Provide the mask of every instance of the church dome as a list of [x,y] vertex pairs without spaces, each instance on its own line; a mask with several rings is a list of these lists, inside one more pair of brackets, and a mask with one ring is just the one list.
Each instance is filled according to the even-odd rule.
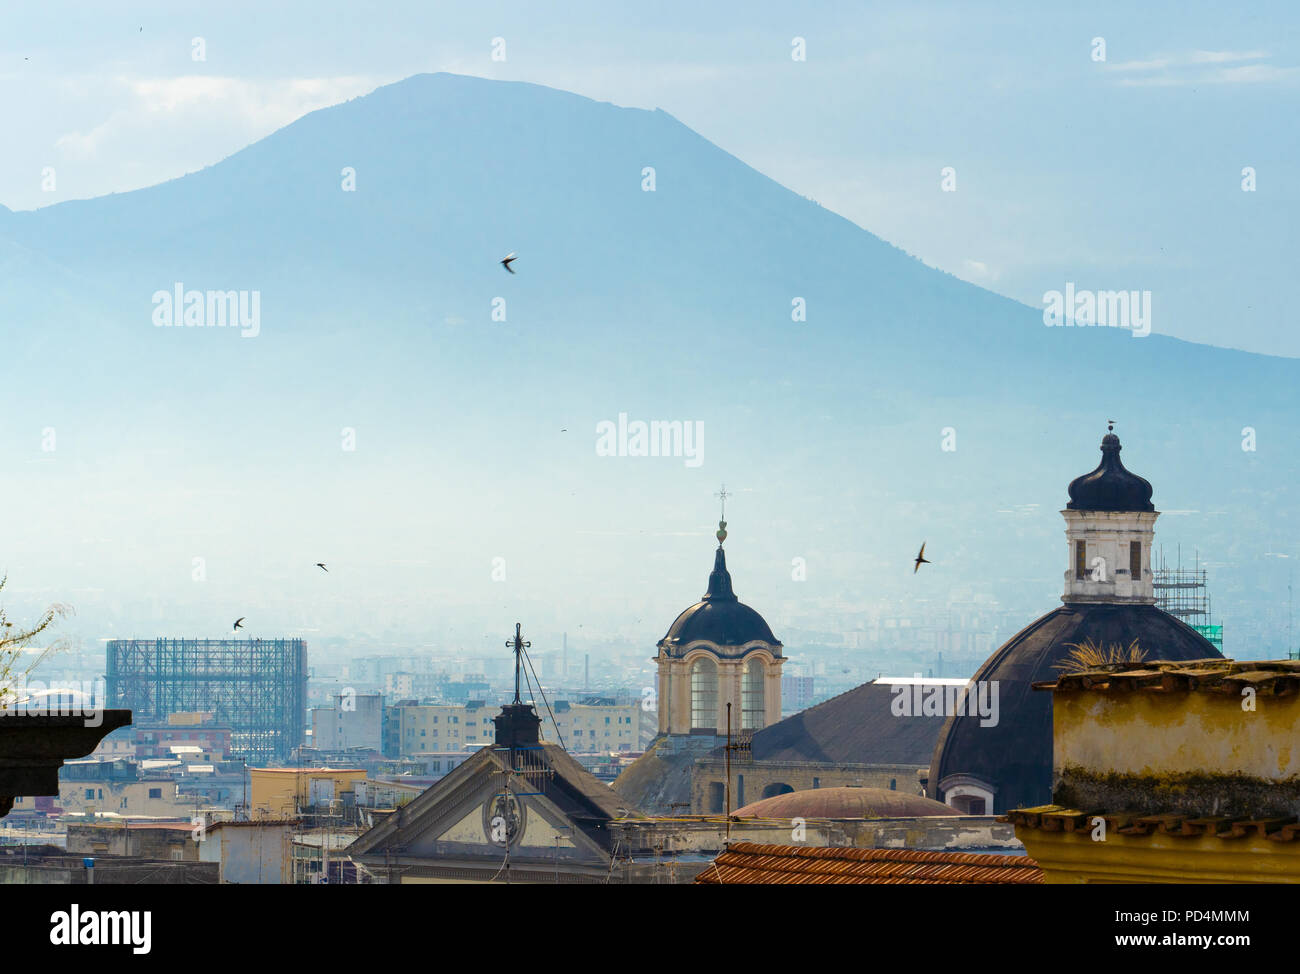
[[1072,481],[1068,489],[1070,499],[1066,509],[1080,511],[1121,512],[1151,512],[1155,510],[1151,500],[1153,489],[1148,481],[1128,471],[1120,460],[1121,445],[1118,436],[1110,432],[1104,436],[1101,444],[1102,460],[1095,470]]
[[751,803],[732,813],[734,817],[787,819],[798,818],[856,819],[863,818],[897,818],[931,816],[948,816],[957,814],[953,808],[928,798],[887,789],[851,787],[831,787],[784,793]]
[[1126,603],[1067,603],[1028,625],[997,650],[972,677],[977,686],[997,684],[997,724],[983,727],[980,716],[948,716],[931,760],[929,792],[937,795],[950,775],[970,776],[994,786],[995,811],[1046,804],[1051,801],[1053,752],[1052,694],[1031,689],[1034,682],[1054,682],[1063,672],[1057,668],[1077,646],[1089,641],[1105,650],[1116,645],[1126,649],[1136,640],[1147,660],[1188,661],[1222,657],[1218,650],[1198,632],[1154,605]]
[[758,612],[738,600],[733,591],[723,549],[720,544],[715,555],[715,566],[709,577],[708,589],[702,599],[679,614],[658,646],[670,653],[678,653],[694,641],[704,640],[723,648],[739,648],[755,641],[767,643],[780,655],[781,644]]

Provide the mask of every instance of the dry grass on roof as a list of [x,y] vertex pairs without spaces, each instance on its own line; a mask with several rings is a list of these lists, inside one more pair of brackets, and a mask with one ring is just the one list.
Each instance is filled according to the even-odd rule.
[[1125,648],[1119,643],[1111,643],[1108,647],[1104,647],[1090,638],[1086,638],[1082,643],[1070,643],[1064,644],[1071,649],[1061,662],[1052,667],[1067,675],[1114,666],[1125,667],[1144,662],[1147,652],[1141,648],[1136,638]]

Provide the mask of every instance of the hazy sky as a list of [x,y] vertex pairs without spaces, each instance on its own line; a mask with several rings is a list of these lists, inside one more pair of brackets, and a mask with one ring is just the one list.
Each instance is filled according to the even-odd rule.
[[[1295,265],[1297,98],[1300,77],[1295,4],[1092,3],[1086,6],[1034,3],[783,4],[427,3],[386,4],[238,3],[31,4],[0,11],[0,102],[6,130],[0,161],[0,202],[16,210],[137,188],[207,166],[302,115],[418,72],[443,71],[536,82],[629,106],[663,109],[760,171],[952,274],[1039,307],[1044,293],[1073,280],[1080,288],[1152,290],[1154,331],[1214,344],[1300,356],[1288,300]],[[941,191],[943,167],[955,169],[956,192]],[[1242,192],[1243,168],[1254,168],[1257,190]],[[794,38],[804,38],[806,61],[792,59]],[[493,61],[494,38],[503,38],[505,60]],[[205,60],[194,61],[195,38],[201,38]]]

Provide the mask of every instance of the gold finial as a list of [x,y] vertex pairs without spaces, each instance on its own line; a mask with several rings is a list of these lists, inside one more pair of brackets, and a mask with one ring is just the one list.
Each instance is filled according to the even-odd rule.
[[719,522],[719,528],[716,534],[720,547],[725,540],[727,536],[725,516],[725,502],[727,497],[731,496],[726,490],[724,482],[720,491],[715,496],[719,497],[721,501],[721,516]]

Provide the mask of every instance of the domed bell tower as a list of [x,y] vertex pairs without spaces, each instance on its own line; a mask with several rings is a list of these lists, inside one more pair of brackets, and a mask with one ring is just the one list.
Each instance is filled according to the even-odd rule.
[[699,601],[679,614],[658,647],[658,734],[673,737],[688,735],[717,737],[726,733],[728,704],[733,732],[749,734],[780,720],[782,646],[760,614],[740,601],[735,594],[723,546],[727,536],[725,485],[720,495],[724,504],[716,535],[718,544],[706,592]]
[[1070,501],[1061,513],[1065,519],[1069,558],[1062,601],[1068,603],[1156,604],[1150,562],[1155,523],[1158,513],[1151,502],[1152,484],[1127,470],[1120,459],[1121,445],[1110,423],[1101,444],[1102,460],[1096,469],[1069,484]]

